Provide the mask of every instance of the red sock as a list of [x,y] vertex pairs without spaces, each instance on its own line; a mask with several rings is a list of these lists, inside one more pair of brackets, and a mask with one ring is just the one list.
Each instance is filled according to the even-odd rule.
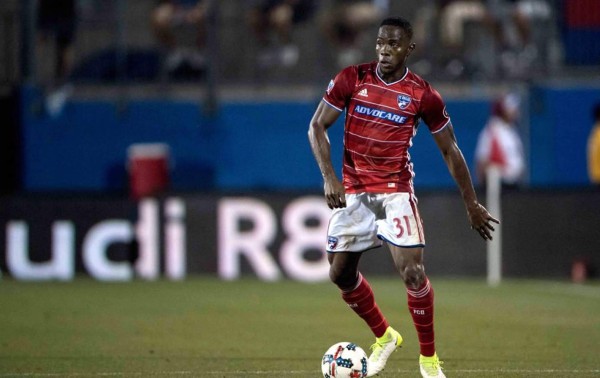
[[435,352],[434,331],[434,326],[433,322],[434,316],[434,292],[427,278],[422,286],[416,290],[407,289],[408,305],[418,336],[420,347],[420,353],[424,356],[433,356]]
[[376,337],[382,337],[389,325],[387,321],[381,312],[375,301],[372,289],[366,279],[360,274],[359,274],[357,286],[353,290],[347,291],[342,291],[342,297],[349,307],[361,317],[368,325]]

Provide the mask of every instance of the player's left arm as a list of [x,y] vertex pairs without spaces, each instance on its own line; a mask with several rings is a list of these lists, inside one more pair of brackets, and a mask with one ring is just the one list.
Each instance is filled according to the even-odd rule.
[[484,240],[492,240],[493,222],[498,224],[500,222],[490,215],[486,208],[479,203],[474,189],[469,171],[462,152],[458,146],[456,138],[453,129],[452,124],[448,123],[443,129],[433,134],[434,139],[443,156],[450,173],[454,179],[460,190],[465,205],[471,228],[477,231]]

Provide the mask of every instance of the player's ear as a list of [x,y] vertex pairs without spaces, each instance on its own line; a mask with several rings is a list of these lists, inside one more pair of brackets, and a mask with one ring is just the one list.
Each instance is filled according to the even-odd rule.
[[416,47],[416,42],[415,44],[414,42],[410,44],[408,48],[409,54],[410,55]]

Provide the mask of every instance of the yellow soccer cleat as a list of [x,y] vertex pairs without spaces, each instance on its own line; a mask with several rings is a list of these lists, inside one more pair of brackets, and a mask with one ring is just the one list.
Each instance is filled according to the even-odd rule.
[[443,362],[439,360],[437,354],[432,355],[434,356],[428,357],[420,355],[419,362],[421,375],[425,378],[446,378],[442,370],[441,366]]
[[388,327],[382,337],[376,338],[376,342],[371,347],[372,352],[368,361],[368,372],[367,377],[374,376],[383,370],[389,357],[394,350],[401,346],[403,340],[401,335],[391,327]]

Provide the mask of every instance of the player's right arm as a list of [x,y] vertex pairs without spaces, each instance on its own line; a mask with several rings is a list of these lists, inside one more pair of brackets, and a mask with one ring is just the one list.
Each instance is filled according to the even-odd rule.
[[331,149],[329,139],[327,133],[327,129],[333,125],[341,113],[339,110],[331,106],[324,101],[321,101],[318,106],[310,122],[308,136],[312,151],[319,167],[324,181],[324,194],[329,208],[340,208],[346,206],[344,186],[336,174],[331,159]]

